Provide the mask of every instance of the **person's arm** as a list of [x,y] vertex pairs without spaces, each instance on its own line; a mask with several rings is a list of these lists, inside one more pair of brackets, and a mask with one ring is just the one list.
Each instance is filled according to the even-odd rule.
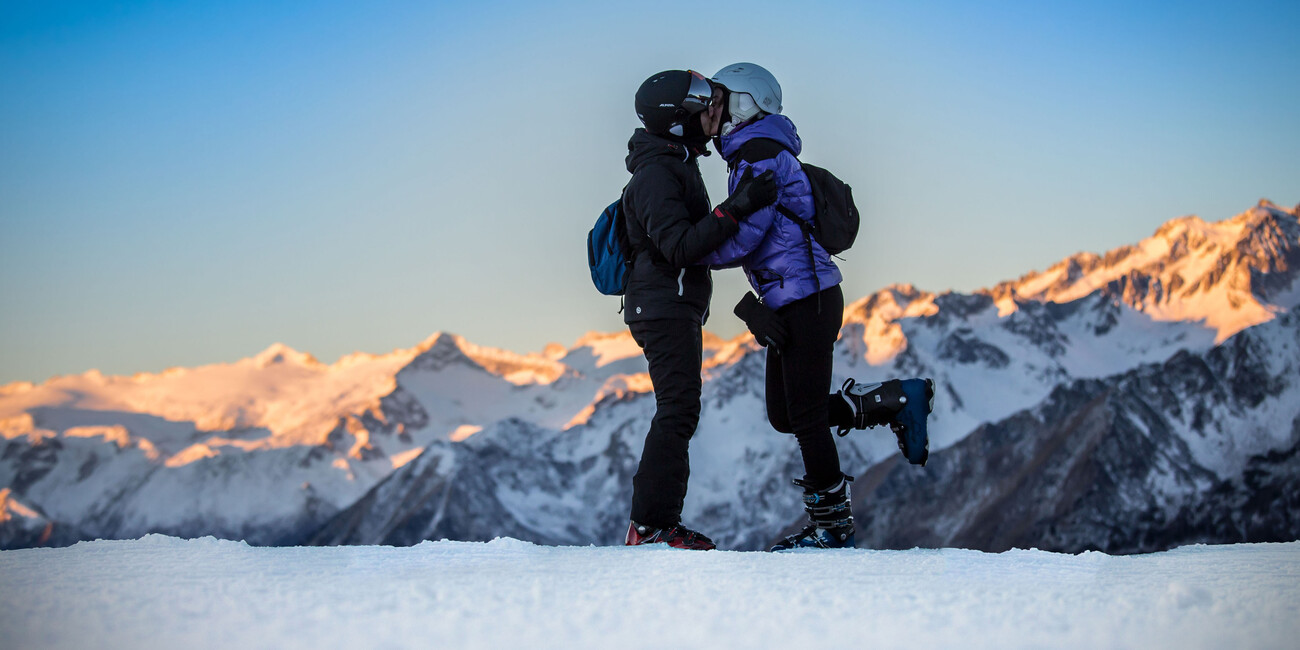
[[636,187],[632,189],[632,199],[635,212],[641,220],[650,243],[672,265],[679,268],[690,266],[736,231],[736,222],[729,218],[711,215],[692,224],[684,199],[685,190],[680,180],[666,167],[652,166],[641,170]]
[[775,181],[771,175],[739,184],[734,194],[716,208],[711,215],[693,224],[683,199],[684,189],[680,181],[670,170],[660,167],[651,167],[644,170],[633,197],[636,214],[641,215],[648,238],[670,264],[679,268],[700,263],[703,257],[737,232],[739,223],[744,221],[760,205],[770,204],[776,197]]

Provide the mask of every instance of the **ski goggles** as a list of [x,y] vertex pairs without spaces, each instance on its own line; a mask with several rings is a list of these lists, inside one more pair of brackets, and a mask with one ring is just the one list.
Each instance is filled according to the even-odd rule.
[[679,105],[689,114],[694,114],[707,109],[711,105],[713,90],[713,84],[700,73],[692,70],[687,70],[691,77],[690,83],[685,97]]

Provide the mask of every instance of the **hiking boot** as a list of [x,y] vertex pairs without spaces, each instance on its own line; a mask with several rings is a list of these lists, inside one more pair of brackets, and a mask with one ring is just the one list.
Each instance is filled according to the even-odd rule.
[[712,540],[702,534],[687,528],[679,524],[669,528],[654,528],[631,521],[625,540],[625,545],[630,546],[664,543],[671,547],[692,550],[711,550],[716,548]]
[[829,489],[813,490],[804,480],[795,480],[795,484],[804,488],[804,507],[809,516],[810,524],[797,534],[789,536],[771,547],[769,551],[779,551],[800,548],[851,548],[855,547],[854,522],[851,512],[851,497],[849,484],[853,481],[853,477],[843,474],[841,480]]
[[837,426],[837,434],[844,437],[850,429],[864,429],[888,424],[895,434],[901,451],[910,463],[924,466],[928,458],[928,415],[932,412],[935,389],[933,379],[918,379],[893,380],[870,384],[858,384],[854,379],[848,378],[836,395],[846,403],[851,413],[850,423]]

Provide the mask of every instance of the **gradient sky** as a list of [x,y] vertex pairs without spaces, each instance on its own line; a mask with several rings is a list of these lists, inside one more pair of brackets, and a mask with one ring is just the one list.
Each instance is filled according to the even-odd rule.
[[[626,140],[637,125],[631,99],[641,80],[662,69],[694,68],[710,74],[735,61],[755,61],[775,73],[805,144],[804,159],[830,168],[855,187],[865,231],[842,265],[849,300],[898,282],[925,289],[970,291],[1041,268],[1080,250],[1102,251],[1147,237],[1165,220],[1192,213],[1214,222],[1240,213],[1265,197],[1287,207],[1300,201],[1300,2],[753,2],[712,7],[697,2],[184,2],[6,2],[0,5],[0,383],[99,369],[112,375],[236,360],[280,341],[330,362],[354,350],[378,353],[413,345],[435,331],[456,332],[476,343],[527,352],[595,330],[619,331],[618,300],[596,294],[585,266],[585,236],[595,217],[626,183]],[[747,288],[738,271],[719,273],[711,329],[728,337],[742,330],[729,308]],[[701,165],[715,203],[723,198],[724,165],[715,155]]]

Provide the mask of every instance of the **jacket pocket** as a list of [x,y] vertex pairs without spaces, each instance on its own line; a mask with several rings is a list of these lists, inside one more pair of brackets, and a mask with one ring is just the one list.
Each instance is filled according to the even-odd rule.
[[761,295],[775,287],[784,287],[784,276],[770,269],[754,269],[752,274],[760,294]]

